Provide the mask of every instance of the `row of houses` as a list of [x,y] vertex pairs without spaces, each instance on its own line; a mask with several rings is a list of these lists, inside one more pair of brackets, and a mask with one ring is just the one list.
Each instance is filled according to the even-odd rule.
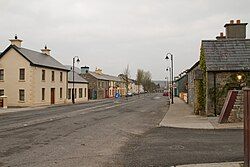
[[182,73],[175,81],[176,96],[180,96],[184,94],[186,97],[185,101],[194,108],[195,114],[210,116],[211,115],[219,115],[221,112],[229,90],[242,90],[242,87],[249,86],[250,76],[250,39],[246,39],[246,27],[247,23],[243,23],[239,20],[235,21],[231,19],[230,23],[225,24],[226,34],[222,33],[216,37],[216,40],[202,40],[201,43],[199,60],[190,68]]
[[[15,36],[15,38],[10,40],[11,44],[0,54],[0,107],[19,107],[36,106],[56,104],[71,103],[73,97],[75,102],[83,102],[92,99],[112,98],[117,93],[123,96],[127,94],[127,89],[125,87],[125,81],[120,77],[103,74],[101,69],[97,69],[93,72],[89,71],[89,67],[81,67],[81,70],[73,70],[71,66],[65,66],[55,59],[50,54],[50,49],[46,46],[39,52],[22,47],[22,40]],[[133,93],[138,92],[138,88],[142,91],[142,86],[137,86],[135,80],[129,79],[129,86],[128,91]]]

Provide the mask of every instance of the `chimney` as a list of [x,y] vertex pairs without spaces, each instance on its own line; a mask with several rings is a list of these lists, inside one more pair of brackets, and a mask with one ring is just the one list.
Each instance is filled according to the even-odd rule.
[[218,40],[225,39],[227,37],[225,37],[223,32],[220,32],[220,35],[215,38]]
[[50,53],[51,50],[47,48],[46,44],[44,48],[45,49],[41,49],[42,53],[48,55],[49,57]]
[[81,74],[85,74],[89,72],[89,67],[85,66],[83,67],[81,67]]
[[241,23],[241,21],[240,20],[236,20],[236,22],[233,21],[235,20],[230,20],[230,23],[225,24],[225,26],[224,26],[226,29],[226,38],[229,39],[233,38],[244,39],[246,38],[246,27],[247,23]]
[[22,40],[20,38],[19,40],[16,34],[14,39],[10,39],[11,45],[14,45],[18,47],[21,47]]
[[102,69],[97,69],[96,67],[95,72],[96,73],[100,75],[102,74]]

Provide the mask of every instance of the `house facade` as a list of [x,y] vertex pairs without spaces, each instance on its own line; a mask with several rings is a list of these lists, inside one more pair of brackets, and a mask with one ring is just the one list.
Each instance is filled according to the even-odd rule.
[[187,98],[188,86],[188,76],[185,74],[181,76],[174,81],[174,85],[175,83],[174,88],[175,86],[174,91],[174,96],[180,97],[180,98],[186,102],[187,102]]
[[201,71],[199,65],[199,61],[197,61],[188,71],[187,69],[188,83],[188,96],[187,103],[194,108],[194,113],[198,115],[198,114],[202,115],[199,110],[198,110],[196,105],[198,102],[197,97],[198,91],[197,87],[198,89],[199,80],[203,78],[202,77]]
[[124,96],[126,95],[126,91],[125,84],[120,77],[113,76],[109,75],[103,73],[101,69],[96,69],[94,72],[90,71],[89,72],[89,67],[88,67],[84,66],[86,67],[81,67],[81,76],[86,79],[89,83],[89,95],[90,99],[97,99],[110,98],[115,97],[115,94],[118,93],[122,96]]
[[228,90],[240,90],[244,86],[249,85],[250,67],[250,62],[249,64],[250,56],[250,39],[246,39],[246,27],[247,23],[242,23],[238,19],[235,24],[233,20],[224,26],[226,29],[226,36],[221,35],[217,37],[217,40],[203,40],[201,43],[200,66],[203,73],[203,78],[205,98],[205,109],[206,115],[215,115],[219,114],[222,108],[226,98]]
[[[76,72],[74,72],[74,81],[73,78],[73,71],[69,71],[71,72],[68,72],[68,81],[67,98],[67,102],[70,103],[71,103],[73,98],[73,93],[74,95],[75,101],[73,102],[79,103],[83,102],[88,101],[88,81],[83,78]],[[74,82],[74,86],[73,84]],[[73,92],[74,90],[74,94]]]
[[0,91],[1,95],[7,96],[7,106],[21,107],[34,106],[57,104],[65,103],[66,96],[67,82],[67,68],[50,56],[50,50],[46,47],[39,52],[24,48],[21,45],[22,41],[15,36],[15,39],[11,39],[11,45],[2,52],[0,56]]
[[81,76],[89,82],[88,93],[89,99],[101,99],[108,98],[109,96],[109,80],[102,75],[102,71],[100,69],[96,69],[95,72],[89,71],[89,67],[88,67],[84,66],[86,67],[81,67],[81,72],[80,76]]

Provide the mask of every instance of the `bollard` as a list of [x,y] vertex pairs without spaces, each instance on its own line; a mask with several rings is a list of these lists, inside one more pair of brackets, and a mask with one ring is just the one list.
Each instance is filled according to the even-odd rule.
[[243,89],[244,91],[244,167],[250,167],[250,88],[245,88]]

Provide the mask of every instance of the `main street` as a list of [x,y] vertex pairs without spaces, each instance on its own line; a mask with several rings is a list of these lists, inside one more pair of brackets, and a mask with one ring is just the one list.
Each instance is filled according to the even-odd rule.
[[157,127],[166,113],[168,108],[167,98],[162,96],[162,94],[146,94],[144,95],[136,96],[126,99],[121,99],[117,100],[111,99],[74,105],[34,109],[30,110],[11,113],[0,114],[0,166],[12,167],[16,166],[21,167],[46,167],[51,166],[66,167],[70,166],[74,167],[91,166],[166,166],[202,162],[211,162],[236,161],[243,160],[243,135],[242,130],[196,130],[180,129]]

